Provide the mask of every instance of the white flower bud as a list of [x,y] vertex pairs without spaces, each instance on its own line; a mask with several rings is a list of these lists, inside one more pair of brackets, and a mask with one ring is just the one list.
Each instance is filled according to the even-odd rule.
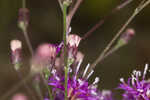
[[13,52],[17,50],[17,49],[21,49],[22,47],[22,45],[21,41],[17,40],[12,40],[10,43],[10,47]]

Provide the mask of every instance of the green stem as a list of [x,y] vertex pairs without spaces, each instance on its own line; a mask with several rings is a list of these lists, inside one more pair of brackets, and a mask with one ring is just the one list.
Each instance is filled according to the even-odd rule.
[[42,72],[41,75],[41,76],[43,80],[44,84],[48,90],[49,98],[51,100],[53,100],[52,92],[50,86],[48,85],[48,81],[44,76]]
[[25,8],[26,8],[26,0],[22,0],[22,7]]
[[28,35],[27,28],[25,26],[25,29],[23,31],[24,36],[28,47],[31,54],[33,57],[34,52],[33,54],[33,49]]
[[40,100],[43,100],[44,96],[43,98],[42,92],[39,81],[35,80],[33,84],[33,88],[34,87],[36,92],[37,92],[38,95]]
[[[143,10],[149,3],[150,5],[150,0],[146,1],[143,5],[139,5],[135,10],[131,16],[121,28],[111,41],[109,43],[103,51],[95,61],[90,67],[88,71],[88,73],[93,69],[94,69],[97,64],[102,61],[103,57],[105,57],[105,55],[110,48],[111,48],[113,44],[118,38],[122,33],[124,30],[136,16],[137,15],[142,11],[140,10]],[[87,74],[86,75],[87,77]]]
[[63,6],[63,16],[64,30],[63,34],[64,46],[64,56],[65,68],[64,66],[65,70],[65,100],[68,100],[67,95],[68,91],[67,91],[68,77],[68,70],[67,57],[67,42],[66,37],[67,29],[66,31],[67,24],[66,20],[67,21],[66,19],[67,15],[67,9],[68,5],[64,3]]

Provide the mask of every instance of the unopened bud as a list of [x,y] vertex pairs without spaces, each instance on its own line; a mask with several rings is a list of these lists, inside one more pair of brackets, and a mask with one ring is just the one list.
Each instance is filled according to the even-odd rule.
[[135,34],[135,33],[134,29],[130,29],[132,28],[128,29],[127,29],[125,33],[121,36],[121,40],[122,38],[125,42],[126,40],[126,43],[130,41]]
[[67,45],[70,47],[78,47],[81,40],[81,37],[77,35],[73,34],[69,34],[71,35],[68,35],[67,40]]
[[11,54],[11,58],[12,64],[14,64],[16,70],[18,70],[20,68],[21,60],[21,53],[22,45],[21,41],[17,40],[13,40],[10,42]]
[[67,38],[67,42],[68,54],[68,58],[70,59],[74,59],[77,53],[78,47],[81,40],[81,39],[82,38],[77,35],[73,34],[69,34]]
[[13,52],[14,52],[18,49],[21,49],[22,48],[22,44],[21,41],[17,40],[12,40],[10,43],[10,47]]
[[14,95],[11,100],[28,100],[27,96],[25,96],[25,95],[21,93],[18,93]]
[[135,34],[135,33],[134,29],[129,28],[129,29],[126,30],[122,35],[119,40],[117,45],[120,47],[121,46],[125,45],[132,39]]
[[21,8],[20,7],[19,12],[18,24],[19,28],[20,28],[24,31],[27,27],[29,23],[29,10],[26,8]]
[[39,72],[43,70],[43,68],[48,67],[49,67],[53,64],[55,63],[56,53],[57,55],[57,50],[56,46],[55,46],[51,44],[46,43],[41,45],[37,48],[37,49],[35,53],[35,55],[32,59],[32,66],[31,70],[35,72]]

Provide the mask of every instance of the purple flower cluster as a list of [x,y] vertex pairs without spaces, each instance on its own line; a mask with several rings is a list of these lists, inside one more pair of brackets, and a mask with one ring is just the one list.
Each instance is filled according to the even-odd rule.
[[[94,83],[90,85],[89,85],[87,81],[81,78],[76,79],[76,76],[72,77],[71,79],[71,76],[68,80],[68,98],[71,100],[77,100],[75,99],[84,100],[100,100],[100,96],[101,98],[100,94],[97,89],[97,84],[99,80],[99,78],[96,78]],[[55,98],[61,97],[62,98],[58,100],[64,100],[64,93],[65,91],[64,86],[63,82],[64,84],[64,77],[61,77],[57,76],[54,72],[52,77],[50,77],[49,81],[49,85],[53,86],[53,92],[57,93],[58,97]]]
[[[99,78],[97,77],[96,77],[94,82],[91,84],[89,84],[87,80],[82,78],[77,78],[77,77],[75,74],[73,77],[69,77],[68,82],[68,96],[69,100],[112,100],[111,92],[109,91],[105,91],[105,90],[101,92],[99,90],[98,92],[97,83],[99,82]],[[53,95],[54,94],[56,94],[55,100],[64,100],[64,94],[65,90],[64,85],[64,76],[62,76],[62,77],[58,75],[56,70],[54,70],[52,71],[52,75],[49,79],[49,81],[48,85],[52,86]]]
[[[112,100],[112,95],[110,91],[103,90],[102,92],[99,91],[97,87],[98,87],[99,78],[97,76],[92,84],[89,84],[88,80],[91,75],[92,75],[94,71],[93,70],[88,73],[87,72],[90,66],[90,64],[87,65],[83,73],[84,74],[80,74],[79,70],[84,57],[84,55],[79,51],[78,50],[78,46],[81,40],[81,38],[77,35],[73,34],[69,34],[67,38],[67,48],[68,62],[69,68],[68,77],[67,92],[68,90],[67,96],[68,100]],[[53,64],[49,67],[51,69],[50,74],[48,78],[48,85],[51,87],[52,91],[52,95],[54,100],[64,100],[65,90],[65,84],[64,65],[64,56],[63,52],[62,53],[60,49],[59,51],[60,51],[58,55],[58,52],[56,58],[53,56],[51,60],[55,61],[55,63],[51,63]],[[43,49],[42,52],[42,53],[40,53],[40,59],[44,57],[41,57],[46,55],[43,55],[43,53]],[[55,48],[59,48],[63,50],[63,48],[61,48],[62,44],[59,44],[61,45]],[[51,49],[49,49],[53,51],[51,55],[54,53],[55,54],[56,50]],[[47,98],[44,99],[46,100],[50,100],[49,97]],[[41,50],[40,50],[36,53],[39,54],[40,51],[41,52]],[[51,46],[53,45],[48,45]],[[45,50],[44,51],[45,53]],[[47,53],[46,54],[47,56]]]
[[119,88],[124,90],[125,92],[123,94],[123,100],[150,100],[150,82],[149,80],[145,80],[145,77],[147,73],[148,69],[148,65],[146,63],[145,69],[143,75],[141,75],[141,71],[134,70],[132,74],[131,73],[131,78],[129,78],[127,84],[122,77],[120,80],[122,82],[119,87]]

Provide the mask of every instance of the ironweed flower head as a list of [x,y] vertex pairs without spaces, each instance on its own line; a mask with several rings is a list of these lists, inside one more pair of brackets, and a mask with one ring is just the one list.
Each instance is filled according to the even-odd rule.
[[[87,80],[85,80],[81,78],[76,79],[76,76],[72,76],[74,77],[69,77],[68,82],[68,96],[69,100],[98,100],[100,99],[100,95],[98,91],[96,86],[97,82],[93,84],[89,85]],[[48,84],[53,87],[52,89],[54,90],[52,91],[58,95],[56,97],[55,100],[64,100],[64,93],[65,88],[63,82],[64,84],[64,76],[60,77],[62,76],[58,76],[56,70],[53,70],[52,74],[54,75],[51,78],[50,76],[49,82]]]
[[124,90],[125,91],[123,95],[123,99],[126,100],[150,100],[150,81],[145,79],[145,77],[147,73],[148,69],[148,65],[146,63],[145,69],[143,73],[143,76],[141,72],[141,71],[134,70],[133,73],[132,72],[130,79],[129,77],[127,84],[122,77],[120,80],[122,82],[119,86],[119,88]]
[[[90,64],[87,65],[85,70],[82,76],[81,74],[80,76],[79,71],[80,67],[83,60],[83,53],[82,55],[79,51],[78,54],[78,61],[75,65],[74,62],[69,66],[68,81],[67,88],[68,92],[67,96],[68,100],[112,100],[111,92],[107,93],[103,91],[104,92],[100,92],[97,87],[98,85],[99,79],[100,78],[96,77],[94,82],[91,85],[88,81],[88,78],[92,75],[93,71],[87,76],[89,77],[84,78],[82,77],[86,74],[88,67],[89,69]],[[65,91],[65,87],[64,82],[65,82],[65,78],[64,74],[61,74],[59,73],[60,71],[54,68],[53,68],[50,76],[48,81],[48,85],[52,87],[53,94],[55,94],[55,96],[54,100],[64,100]],[[59,64],[57,65],[61,65],[60,62],[61,62],[59,57]],[[72,67],[76,69],[74,70],[72,70]],[[46,97],[45,100],[48,100]],[[64,71],[64,69],[61,70]],[[61,68],[63,68],[62,66]]]

